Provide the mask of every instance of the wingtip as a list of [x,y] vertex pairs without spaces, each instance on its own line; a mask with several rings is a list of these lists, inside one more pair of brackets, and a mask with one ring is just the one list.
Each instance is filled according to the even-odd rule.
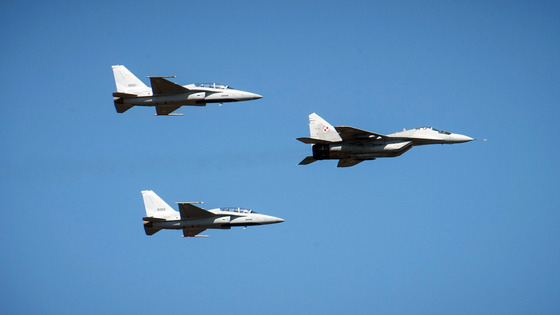
[[307,165],[317,161],[317,160],[312,157],[314,156],[308,156],[302,160],[298,165]]

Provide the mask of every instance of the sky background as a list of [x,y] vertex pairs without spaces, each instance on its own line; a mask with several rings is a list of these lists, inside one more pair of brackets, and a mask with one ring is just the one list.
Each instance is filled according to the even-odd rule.
[[[0,121],[0,182],[3,216],[0,246],[1,314],[151,314],[164,312],[202,314],[240,313],[245,314],[558,314],[560,310],[560,184],[558,135],[560,87],[560,4],[555,1],[470,1],[466,2],[432,1],[295,1],[273,2],[229,1],[50,1],[13,1],[0,4],[2,95]],[[320,161],[304,167],[297,165],[312,149],[294,138],[308,136],[308,115],[314,111],[334,125],[347,125],[384,134],[427,125],[489,141],[418,147],[397,158],[367,161],[350,168],[336,169],[336,161]],[[155,108],[137,107],[117,115],[111,94],[116,90],[110,65],[123,64],[149,85],[147,75],[176,75],[176,83],[217,82],[263,95],[263,100],[180,109],[181,117],[154,117]],[[162,231],[148,238],[141,222],[145,214],[140,190],[152,189],[171,205],[178,201],[204,201],[206,208],[236,205],[286,219],[285,223],[267,226],[206,231],[210,238],[184,239],[179,231]]]

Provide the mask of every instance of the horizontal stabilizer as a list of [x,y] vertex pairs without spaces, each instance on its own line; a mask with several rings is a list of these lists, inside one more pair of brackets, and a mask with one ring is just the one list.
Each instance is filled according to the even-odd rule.
[[384,139],[388,138],[388,136],[371,132],[370,131],[362,130],[357,128],[345,126],[337,126],[335,128],[340,136],[344,140],[356,140],[375,139],[379,138]]
[[156,233],[162,229],[150,227],[146,225],[144,225],[144,227],[146,235],[150,236]]
[[154,227],[152,219],[155,219],[150,217],[149,217],[145,217],[143,218],[144,222],[143,227],[144,225],[145,234],[149,236],[154,234],[161,230],[162,229],[158,227]]
[[134,98],[139,97],[135,94],[119,92],[114,92],[113,95],[113,97],[128,98]]
[[123,113],[125,112],[134,106],[135,105],[122,104],[118,104],[120,103],[115,102],[115,106],[117,113]]
[[331,140],[312,138],[305,137],[301,137],[296,139],[307,144],[315,144],[320,143],[324,144],[337,142],[339,142],[335,140]]
[[190,91],[190,90],[180,85],[165,79],[162,77],[150,77],[151,84],[153,93],[153,95],[170,94],[177,94],[186,93]]
[[364,160],[350,159],[340,159],[338,163],[337,167],[349,167],[353,166],[362,162]]
[[308,156],[297,165],[307,165],[317,161],[317,160],[312,157],[314,156]]
[[166,221],[167,220],[163,218],[151,217],[143,217],[143,221],[154,222],[162,221]]
[[188,203],[178,203],[179,207],[180,215],[181,219],[182,219],[205,218],[215,216],[215,214],[202,208],[192,205],[194,204]]

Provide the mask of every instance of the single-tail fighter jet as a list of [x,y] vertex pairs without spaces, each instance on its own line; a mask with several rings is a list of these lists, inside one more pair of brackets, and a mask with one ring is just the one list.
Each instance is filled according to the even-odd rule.
[[263,225],[284,222],[281,218],[260,214],[252,210],[243,208],[235,207],[220,208],[209,210],[204,209],[194,205],[193,202],[178,202],[179,208],[179,212],[176,211],[151,190],[141,191],[146,211],[146,217],[142,218],[146,235],[152,235],[162,229],[172,229],[183,230],[183,237],[194,237],[207,229],[229,229],[233,226],[241,226],[245,227],[255,225]]
[[346,126],[340,126],[334,127],[313,112],[309,117],[310,138],[296,138],[302,142],[308,144],[313,144],[312,149],[313,155],[305,158],[299,165],[307,165],[318,160],[331,159],[339,160],[337,167],[348,167],[353,166],[365,160],[372,160],[382,157],[398,157],[414,146],[433,144],[448,144],[468,142],[474,139],[467,136],[438,130],[431,127],[423,127],[410,130],[405,130],[388,135],[384,135]]
[[123,113],[134,106],[155,106],[157,115],[182,115],[180,114],[170,114],[174,111],[184,105],[199,106],[204,106],[208,103],[219,103],[243,101],[258,99],[263,97],[257,94],[238,90],[226,85],[211,83],[199,83],[182,86],[166,79],[167,78],[174,78],[174,76],[149,76],[151,83],[151,88],[148,87],[133,74],[123,65],[112,65],[117,91],[113,93],[114,103],[118,113]]

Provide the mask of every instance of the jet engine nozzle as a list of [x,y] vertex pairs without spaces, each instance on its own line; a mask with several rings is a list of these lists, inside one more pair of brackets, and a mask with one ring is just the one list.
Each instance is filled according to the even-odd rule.
[[330,145],[328,144],[315,144],[312,146],[313,158],[317,160],[329,159],[330,157]]

